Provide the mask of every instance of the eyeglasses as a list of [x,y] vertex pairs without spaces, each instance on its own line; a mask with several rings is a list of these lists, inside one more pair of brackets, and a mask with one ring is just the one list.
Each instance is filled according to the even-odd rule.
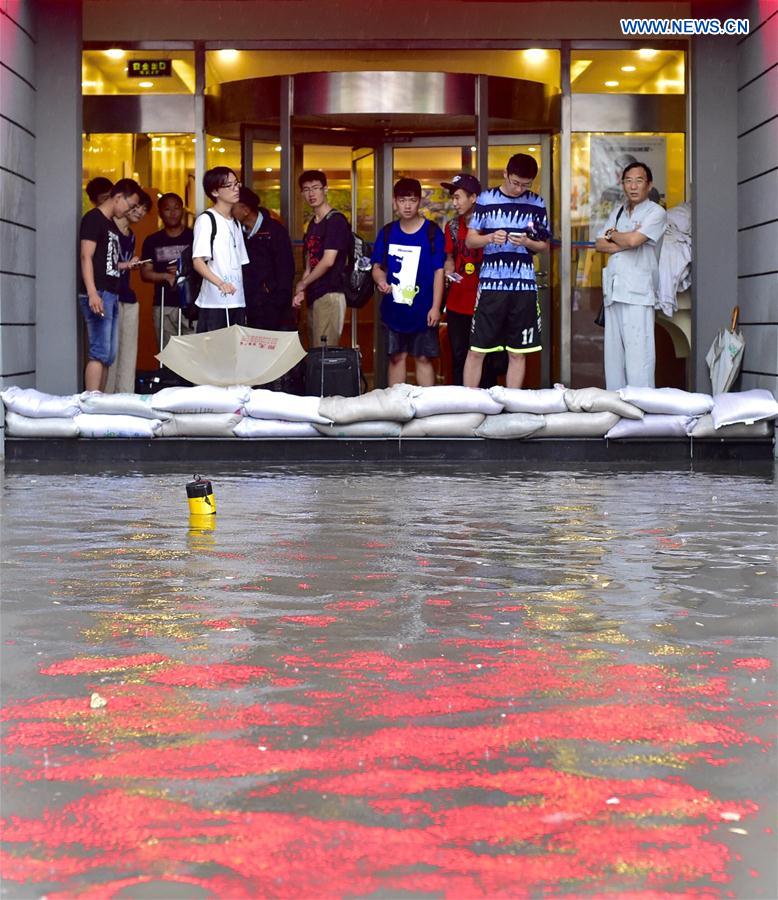
[[637,178],[633,179],[627,178],[628,179],[623,179],[622,183],[626,186],[641,186],[647,184],[647,180],[643,178]]
[[242,186],[241,182],[236,180],[232,182],[227,182],[221,185],[219,189],[229,189],[231,190],[235,188],[239,188]]
[[309,186],[301,188],[301,194],[307,194],[316,193],[324,190],[324,186],[320,185],[314,186]]
[[525,190],[529,189],[532,185],[534,181],[520,182],[509,179],[509,183],[513,187],[517,189],[521,189]]

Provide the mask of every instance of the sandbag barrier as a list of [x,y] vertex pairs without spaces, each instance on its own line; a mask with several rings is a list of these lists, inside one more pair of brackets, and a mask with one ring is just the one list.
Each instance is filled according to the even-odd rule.
[[778,414],[778,402],[768,390],[759,389],[713,396],[670,388],[625,388],[617,392],[598,388],[521,390],[497,386],[487,390],[450,386],[421,387],[399,385],[353,397],[305,397],[243,386],[229,388],[206,386],[166,388],[153,395],[85,393],[65,396],[49,395],[33,389],[9,387],[0,394],[5,407],[6,436],[29,438],[176,438],[193,437],[253,439],[341,438],[471,438],[508,440],[561,438],[640,439],[769,439],[773,433],[773,423]]

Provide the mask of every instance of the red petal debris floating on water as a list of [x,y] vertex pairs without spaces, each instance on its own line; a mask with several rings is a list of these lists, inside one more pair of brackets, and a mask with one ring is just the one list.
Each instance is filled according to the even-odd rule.
[[204,665],[194,665],[178,664],[157,672],[149,676],[150,681],[160,684],[206,688],[232,684],[246,684],[253,681],[267,678],[270,674],[268,669],[261,667],[247,665],[224,663],[219,664],[215,663]]
[[755,671],[762,671],[769,670],[772,666],[772,660],[765,658],[740,658],[732,660],[731,665],[736,668],[749,669]]
[[50,676],[65,675],[78,675],[121,670],[167,662],[168,658],[158,654],[149,653],[120,657],[85,657],[62,661],[40,669],[41,674]]
[[[405,649],[399,634],[355,652],[336,652],[293,629],[278,628],[267,644],[232,643],[236,663],[210,662],[206,643],[182,660],[153,653],[69,659],[43,668],[47,677],[90,675],[109,705],[89,711],[82,681],[74,698],[69,677],[52,683],[62,696],[36,697],[6,706],[5,778],[52,791],[40,812],[8,816],[2,825],[6,851],[1,863],[4,878],[48,897],[111,898],[136,887],[174,884],[195,896],[302,897],[412,893],[475,897],[585,896],[719,898],[732,876],[733,853],[726,841],[727,821],[745,822],[759,810],[750,798],[721,797],[683,780],[690,766],[746,766],[749,754],[766,745],[733,715],[733,680],[678,660],[678,668],[657,661],[623,663],[619,644],[587,643],[569,648],[541,637],[463,639],[456,630]],[[325,605],[329,611],[364,611],[390,600],[342,598]],[[340,619],[318,613],[273,619],[320,629]],[[231,611],[198,624],[214,630],[249,624]],[[463,604],[454,627],[464,629],[469,616],[488,622],[484,606]],[[766,670],[763,659],[733,661],[733,669]],[[421,596],[424,606],[454,606],[450,598]],[[397,612],[414,607],[415,597],[398,592]],[[695,659],[713,663],[715,658],[696,651]],[[523,604],[500,610],[527,613]],[[57,788],[75,800],[56,799]]]
[[360,611],[372,608],[379,605],[380,601],[376,599],[353,600],[352,601],[344,600],[325,604],[325,608],[332,610],[343,611],[341,610]]
[[280,618],[282,622],[305,625],[310,627],[321,628],[325,628],[337,621],[337,617],[318,615],[303,615],[295,616],[287,615]]

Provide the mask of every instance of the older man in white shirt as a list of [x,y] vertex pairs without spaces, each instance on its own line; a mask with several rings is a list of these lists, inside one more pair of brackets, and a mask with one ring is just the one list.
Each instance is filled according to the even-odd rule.
[[615,390],[627,386],[653,387],[655,382],[654,309],[658,302],[658,257],[666,225],[666,212],[660,205],[648,199],[652,186],[652,172],[645,163],[635,162],[628,165],[622,174],[622,186],[625,198],[623,205],[613,210],[596,240],[595,249],[609,255],[609,261],[603,272],[603,287],[605,312],[604,359],[607,390]]

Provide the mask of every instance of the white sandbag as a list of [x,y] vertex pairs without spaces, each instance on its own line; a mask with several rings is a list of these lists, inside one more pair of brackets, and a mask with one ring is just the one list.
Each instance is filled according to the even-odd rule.
[[79,413],[74,420],[78,429],[80,438],[154,438],[162,424],[160,419],[150,419],[138,416],[110,415],[102,415]]
[[315,396],[301,396],[264,389],[256,389],[251,391],[249,398],[245,405],[245,414],[255,418],[289,422],[317,422],[321,424],[328,424],[330,420],[320,415],[319,410],[320,398]]
[[688,392],[674,388],[664,388],[632,387],[628,386],[619,390],[618,393],[622,400],[632,404],[647,413],[666,415],[700,416],[710,412],[713,406],[713,398],[710,394]]
[[153,395],[152,406],[154,410],[176,413],[242,413],[251,392],[250,388],[245,386],[223,387],[207,385],[188,387],[175,387],[165,388]]
[[401,437],[474,437],[476,429],[483,421],[485,417],[483,413],[450,413],[413,419],[402,426]]
[[717,429],[723,426],[739,423],[749,424],[762,419],[772,419],[778,417],[778,404],[770,391],[763,389],[755,389],[737,393],[716,394],[712,411],[713,426]]
[[610,412],[586,413],[563,412],[544,416],[545,422],[543,427],[531,435],[531,439],[566,437],[572,438],[595,437],[601,437],[619,421],[619,416]]
[[78,428],[74,418],[58,417],[39,418],[23,416],[8,410],[5,414],[5,427],[7,436],[18,437],[65,438],[74,438],[79,436]]
[[692,421],[687,432],[693,439],[762,438],[770,438],[773,433],[773,420],[762,419],[751,424],[739,423],[721,426],[717,431],[714,427],[712,413]]
[[374,390],[360,396],[352,397],[333,396],[320,398],[318,412],[325,420],[341,424],[346,424],[370,421],[389,421],[404,422],[413,418],[414,410],[411,400],[411,385],[396,385],[390,388]]
[[213,413],[191,414],[182,413],[172,415],[169,419],[163,422],[159,432],[159,437],[234,437],[233,431],[243,417],[239,414],[229,413]]
[[402,424],[396,421],[386,421],[374,420],[347,424],[339,424],[325,425],[315,424],[314,427],[318,433],[327,437],[344,438],[369,438],[400,437]]
[[514,413],[548,414],[565,413],[568,409],[565,402],[565,392],[563,388],[556,388],[533,390],[508,388],[501,386],[495,386],[489,389],[490,395],[499,403],[503,405],[505,412]]
[[528,437],[544,427],[545,421],[544,416],[527,413],[503,413],[498,415],[485,417],[484,421],[476,430],[476,435],[483,438],[496,439],[518,439]]
[[605,434],[606,439],[647,438],[685,438],[694,417],[679,415],[646,414],[641,420],[622,419]]
[[32,388],[23,389],[16,386],[11,386],[0,393],[0,397],[8,410],[22,416],[34,418],[71,418],[77,415],[80,411],[78,395],[57,396],[44,393]]
[[130,415],[148,418],[166,418],[170,415],[152,408],[152,395],[148,394],[143,395],[131,393],[106,394],[98,391],[82,393],[79,398],[79,404],[81,412],[89,414],[116,415]]
[[247,416],[240,421],[233,432],[236,437],[243,438],[268,438],[321,437],[312,423],[308,422],[252,418]]
[[488,390],[474,389],[461,386],[446,385],[427,387],[419,387],[413,390],[412,400],[416,418],[437,415],[456,413],[481,413],[485,415],[497,414],[503,411],[503,404],[494,399]]
[[564,399],[568,410],[572,412],[613,412],[623,418],[634,419],[641,419],[644,414],[643,410],[621,399],[617,391],[609,391],[594,387],[575,390],[565,390]]

